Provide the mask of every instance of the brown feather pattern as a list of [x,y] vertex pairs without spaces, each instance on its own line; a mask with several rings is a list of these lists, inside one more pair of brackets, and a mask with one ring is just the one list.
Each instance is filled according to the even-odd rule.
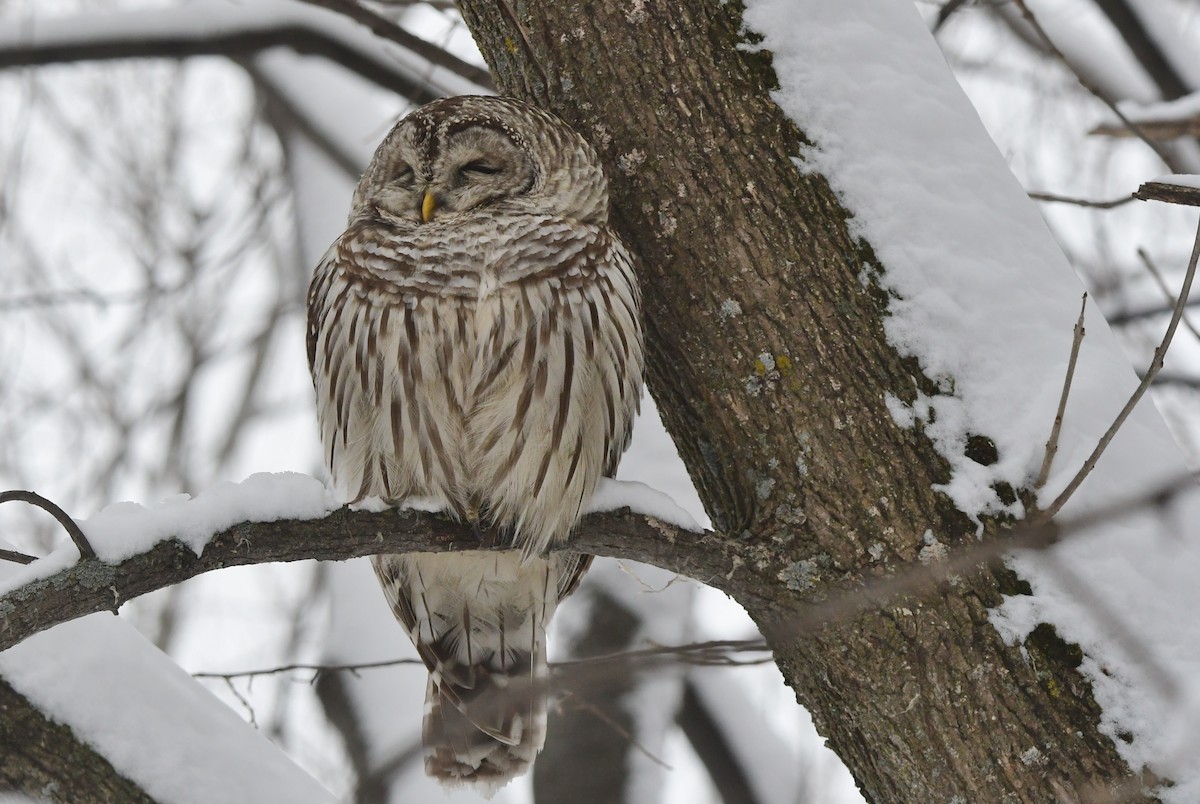
[[[470,782],[487,793],[528,768],[543,743],[545,724],[545,628],[558,602],[577,586],[592,557],[545,550],[568,537],[601,476],[612,475],[629,439],[641,392],[643,357],[639,294],[631,257],[607,224],[607,188],[594,151],[560,121],[523,103],[499,98],[453,98],[426,105],[400,122],[384,141],[357,189],[348,226],[317,266],[308,297],[307,351],[316,391],[319,422],[334,486],[347,502],[374,496],[394,503],[424,497],[458,518],[497,527],[511,536],[514,551],[375,556],[372,563],[390,605],[430,671],[425,728],[426,770],[444,782]],[[496,175],[467,177],[459,166],[484,159]],[[419,212],[426,191],[438,198],[433,220],[424,223]]]

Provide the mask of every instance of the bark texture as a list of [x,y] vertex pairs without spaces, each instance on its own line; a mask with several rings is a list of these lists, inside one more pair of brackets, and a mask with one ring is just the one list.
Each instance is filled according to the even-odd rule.
[[1120,785],[1122,796],[1140,797],[1142,788],[1097,726],[1098,708],[1076,667],[1079,658],[1050,632],[1030,641],[1028,658],[1001,642],[986,612],[1021,585],[1006,571],[982,571],[902,604],[834,619],[823,629],[799,639],[787,622],[807,605],[892,574],[915,562],[927,529],[950,548],[974,537],[974,527],[931,487],[947,480],[947,468],[923,434],[896,427],[884,405],[885,391],[909,400],[932,384],[887,344],[881,325],[888,297],[872,279],[878,270],[870,245],[851,236],[845,211],[821,175],[795,169],[805,137],[768,96],[775,80],[769,53],[746,49],[738,4],[690,0],[668,3],[583,2],[515,3],[508,0],[462,0],[459,5],[503,92],[535,101],[573,124],[598,147],[610,175],[616,225],[642,261],[651,390],[733,561],[732,577],[716,579],[750,611],[773,644],[782,670],[871,801],[1101,801]]
[[154,800],[135,784],[119,774],[106,759],[78,739],[68,727],[51,721],[1,678],[0,680],[0,793],[8,790],[22,792],[43,801],[71,804],[107,804],[114,802],[133,804],[153,804]]

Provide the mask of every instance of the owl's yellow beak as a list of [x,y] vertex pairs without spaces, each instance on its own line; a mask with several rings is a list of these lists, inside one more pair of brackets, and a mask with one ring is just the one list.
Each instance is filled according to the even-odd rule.
[[431,219],[436,208],[435,198],[432,192],[426,190],[421,207],[421,218],[424,223],[428,223]]

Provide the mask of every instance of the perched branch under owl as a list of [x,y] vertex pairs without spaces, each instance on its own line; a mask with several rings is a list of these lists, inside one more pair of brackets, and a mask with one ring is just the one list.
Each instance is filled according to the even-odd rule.
[[[385,551],[399,553],[477,549],[480,533],[440,515],[409,510],[357,511],[342,508],[323,518],[239,523],[213,536],[199,557],[179,540],[166,540],[122,562],[111,565],[93,557],[0,596],[0,652],[58,624],[102,611],[114,611],[131,599],[219,568],[265,563],[307,560],[346,560]],[[584,516],[569,543],[550,547],[648,563],[704,582],[728,592],[741,603],[751,594],[774,600],[783,617],[767,635],[770,641],[792,638],[867,609],[882,607],[953,576],[966,574],[1014,549],[1038,549],[1088,533],[1093,525],[1130,512],[1169,505],[1178,495],[1195,487],[1196,478],[1184,475],[1133,499],[1123,500],[1066,522],[1029,525],[995,533],[971,545],[949,547],[945,556],[911,564],[896,573],[836,592],[827,586],[820,602],[797,605],[787,615],[782,588],[792,588],[784,578],[767,584],[771,571],[749,566],[745,559],[755,551],[754,545],[710,531],[694,532],[627,509]]]
[[[209,571],[232,566],[298,560],[343,560],[381,553],[438,552],[476,548],[481,538],[472,528],[436,514],[411,511],[355,512],[342,508],[321,519],[241,523],[214,535],[200,557],[180,541],[167,540],[118,564],[108,564],[94,558],[81,559],[73,566],[0,596],[0,651],[52,626],[96,612],[114,611],[131,599]],[[587,515],[579,524],[570,542],[557,548],[646,562],[703,580],[732,572],[731,559],[714,533],[693,533],[644,515],[623,511]],[[485,531],[482,538],[499,539]]]

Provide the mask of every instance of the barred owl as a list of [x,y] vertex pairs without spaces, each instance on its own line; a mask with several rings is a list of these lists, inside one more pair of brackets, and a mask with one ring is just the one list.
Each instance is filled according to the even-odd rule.
[[629,439],[641,392],[643,358],[639,292],[629,254],[608,224],[608,189],[596,154],[586,141],[553,116],[514,99],[459,96],[430,103],[403,118],[383,141],[355,191],[348,226],[315,269],[308,296],[308,355],[316,392],[321,435],[334,486],[345,500],[428,498],[459,520],[504,533],[514,550],[374,556],[373,565],[387,599],[429,670],[423,733],[426,772],[447,784],[468,782],[489,793],[528,768],[545,740],[546,627],[559,602],[576,587],[592,557],[545,549],[566,539],[602,476],[612,476]]

